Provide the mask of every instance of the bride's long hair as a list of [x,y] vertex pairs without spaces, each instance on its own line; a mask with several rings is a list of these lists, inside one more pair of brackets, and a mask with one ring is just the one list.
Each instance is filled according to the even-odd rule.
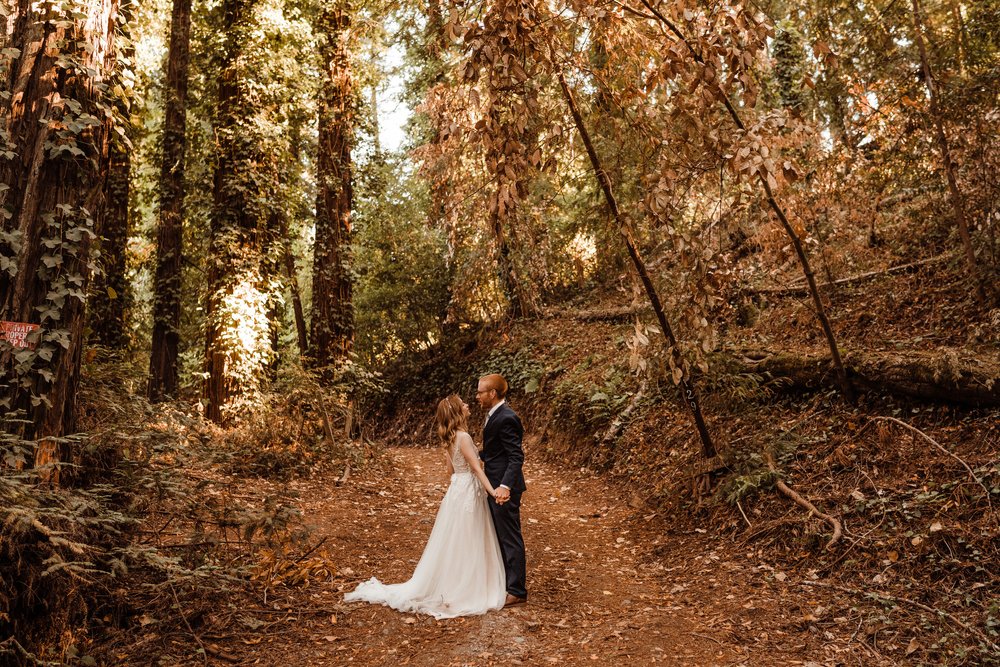
[[468,431],[467,419],[463,410],[463,403],[459,395],[453,394],[440,400],[437,406],[435,421],[436,432],[440,441],[442,448],[449,448],[454,440],[456,432],[460,430]]

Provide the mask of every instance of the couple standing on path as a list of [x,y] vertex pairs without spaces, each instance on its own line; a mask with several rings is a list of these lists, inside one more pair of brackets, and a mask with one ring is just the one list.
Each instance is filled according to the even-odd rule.
[[526,488],[522,471],[523,457],[523,427],[517,415],[504,400],[509,385],[501,375],[491,374],[479,379],[476,398],[487,414],[483,430],[483,451],[479,453],[468,430],[469,407],[458,395],[452,395],[439,401],[435,419],[436,431],[445,453],[447,468],[451,474],[450,485],[442,501],[428,542],[410,580],[400,584],[385,585],[373,577],[345,596],[345,601],[365,601],[387,605],[400,611],[424,613],[440,618],[481,614],[508,606],[526,603],[527,598],[525,552],[520,523],[520,499]]

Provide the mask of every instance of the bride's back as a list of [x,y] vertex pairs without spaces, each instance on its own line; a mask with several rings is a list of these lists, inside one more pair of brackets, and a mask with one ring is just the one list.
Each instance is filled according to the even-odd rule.
[[465,432],[460,431],[456,433],[455,438],[449,448],[452,463],[455,473],[468,473],[472,472],[467,460],[465,458],[457,442],[459,436]]

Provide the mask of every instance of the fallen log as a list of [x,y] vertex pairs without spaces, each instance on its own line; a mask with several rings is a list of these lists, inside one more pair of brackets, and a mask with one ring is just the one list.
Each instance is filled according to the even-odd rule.
[[546,309],[541,312],[542,319],[567,318],[587,322],[606,321],[611,322],[627,321],[637,314],[647,312],[652,312],[652,308],[647,304],[637,305],[633,305],[601,309],[583,309],[579,310],[559,309]]
[[638,390],[631,400],[628,406],[618,415],[602,437],[601,444],[602,447],[612,444],[618,437],[631,415],[638,407],[647,389],[648,381],[644,378],[641,382]]
[[[951,349],[932,352],[911,351],[896,353],[850,353],[844,361],[854,386],[879,393],[977,407],[1000,407],[1000,359],[966,357]],[[776,380],[776,385],[789,390],[812,390],[838,387],[829,355],[800,355],[762,350],[742,350],[735,354],[746,371]]]
[[[884,269],[865,272],[839,279],[818,284],[818,289],[823,289],[860,283],[877,277],[911,272],[921,267],[945,261],[956,257],[956,253],[948,252],[937,256]],[[808,294],[808,286],[803,283],[780,288],[746,289],[747,293],[756,295],[777,296],[804,296]]]

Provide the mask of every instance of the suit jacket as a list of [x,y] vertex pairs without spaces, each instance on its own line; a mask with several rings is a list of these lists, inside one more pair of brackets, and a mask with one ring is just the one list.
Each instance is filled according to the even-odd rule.
[[505,402],[490,417],[483,430],[483,449],[480,455],[484,463],[484,471],[491,484],[496,487],[503,483],[514,492],[524,491],[526,487],[522,471],[523,456],[522,441],[524,429],[518,416]]

